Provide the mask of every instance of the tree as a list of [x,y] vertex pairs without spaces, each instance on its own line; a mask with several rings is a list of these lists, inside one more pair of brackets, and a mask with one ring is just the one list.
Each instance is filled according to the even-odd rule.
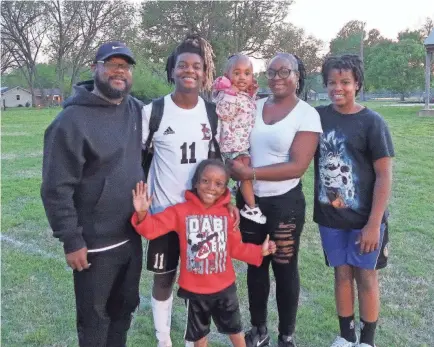
[[133,79],[134,81],[132,90],[132,94],[138,98],[146,102],[150,102],[154,98],[156,98],[169,93],[172,91],[173,87],[169,84],[167,82],[164,75],[156,73],[156,71],[163,71],[164,69],[163,65],[149,62],[138,61],[138,62],[134,69],[133,74]]
[[429,35],[434,29],[434,22],[432,18],[427,17],[425,20],[425,22],[420,29],[422,36],[424,39],[429,36]]
[[15,63],[23,72],[32,95],[32,104],[34,105],[35,98],[34,89],[36,78],[36,61],[40,51],[47,28],[43,19],[45,5],[41,2],[19,1],[9,2],[1,1],[1,29],[2,43],[7,50],[12,56]]
[[64,89],[64,84],[66,83],[65,79],[59,82],[58,77],[56,71],[56,65],[50,64],[41,63],[36,65],[38,79],[37,77],[37,85],[41,88],[55,88]]
[[368,48],[380,43],[387,42],[391,42],[391,40],[384,38],[379,31],[380,30],[375,29],[371,29],[367,34],[367,36],[364,42],[364,46]]
[[365,23],[357,20],[352,20],[345,24],[338,33],[336,37],[330,42],[330,55],[353,54],[360,54],[361,40],[365,40]]
[[5,42],[4,41],[3,36],[1,39],[1,75],[2,75],[7,71],[16,67],[17,66],[16,62],[14,58],[14,54],[13,52],[14,48],[11,44],[9,48]]
[[[330,43],[330,50],[329,55],[333,55],[352,54],[359,55],[364,63],[365,69],[370,63],[371,54],[370,53],[371,49],[376,46],[383,43],[391,43],[392,41],[383,37],[378,29],[372,29],[366,33],[365,26],[365,22],[354,20],[345,24],[334,39]],[[374,88],[369,79],[365,79],[365,85],[361,88],[359,96],[361,100],[364,100],[364,90],[367,89]]]
[[47,20],[50,25],[50,29],[48,33],[48,43],[45,50],[48,55],[55,63],[55,69],[57,77],[57,85],[60,90],[62,99],[64,96],[64,87],[65,75],[69,65],[67,59],[72,54],[72,50],[76,41],[79,40],[81,34],[79,30],[79,20],[80,2],[72,1],[65,1],[55,0],[46,3],[47,16]]
[[421,30],[411,30],[407,29],[398,33],[398,41],[409,40],[422,43],[424,39],[422,35]]
[[402,101],[409,92],[422,86],[424,82],[424,59],[425,55],[423,45],[413,39],[406,38],[397,42],[386,42],[378,44],[371,48],[369,55],[369,64],[366,68],[365,75],[371,86],[376,89],[385,89],[399,93]]
[[301,28],[298,28],[291,24],[282,24],[284,25],[279,25],[271,36],[273,39],[269,40],[269,44],[266,48],[265,55],[268,58],[272,57],[276,52],[286,52],[297,55],[304,63],[306,71],[306,78],[304,92],[304,98],[306,99],[308,91],[311,87],[313,81],[313,77],[317,74],[321,66],[323,58],[321,53],[323,42],[320,40],[310,35],[306,35],[305,31]]
[[19,86],[27,88],[27,81],[21,69],[17,68],[13,69],[14,70],[9,71],[3,75],[2,76],[2,85],[5,86],[12,87]]
[[406,29],[398,33],[398,40],[401,40],[408,39],[423,43],[423,42],[427,36],[428,37],[430,33],[434,30],[434,23],[432,18],[426,17],[424,24],[418,29],[414,30]]
[[262,58],[264,48],[276,26],[282,23],[287,14],[292,1],[281,1],[277,2],[248,0],[247,1],[147,1],[143,3],[141,8],[142,54],[157,61],[164,60],[179,42],[188,34],[198,33],[212,44],[216,57],[218,73],[229,54],[241,52],[257,58]]
[[[45,88],[51,89],[54,88],[59,88],[59,85],[55,68],[56,68],[55,64],[42,64],[40,63],[35,65],[35,68],[37,72],[36,75],[35,85],[42,89]],[[26,88],[28,88],[27,82],[23,68],[17,68],[10,71],[2,76],[2,83],[6,86],[12,87],[19,86]],[[62,84],[65,85],[68,83],[66,77]]]
[[258,84],[259,88],[267,88],[268,86],[268,81],[263,72],[258,72],[260,73],[254,73],[255,78]]
[[116,1],[83,1],[77,2],[78,12],[78,38],[74,42],[65,58],[69,66],[69,73],[71,77],[71,86],[76,83],[81,72],[84,67],[92,62],[97,48],[104,42],[125,37],[125,33],[129,31],[132,14],[133,16],[132,6],[125,1],[120,0]]

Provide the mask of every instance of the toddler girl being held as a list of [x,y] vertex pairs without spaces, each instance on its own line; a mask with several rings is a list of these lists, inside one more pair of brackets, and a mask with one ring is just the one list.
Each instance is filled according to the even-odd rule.
[[[213,84],[213,100],[216,104],[216,110],[220,121],[219,140],[220,147],[224,160],[236,160],[242,162],[245,166],[250,166],[249,141],[250,134],[254,126],[256,114],[256,105],[255,100],[258,87],[253,75],[253,67],[248,55],[237,54],[230,57],[227,62],[224,71],[224,76],[218,77]],[[240,189],[246,204],[239,212],[243,217],[261,224],[266,224],[266,218],[262,213],[259,207],[256,205],[252,181],[245,180],[241,184]]]

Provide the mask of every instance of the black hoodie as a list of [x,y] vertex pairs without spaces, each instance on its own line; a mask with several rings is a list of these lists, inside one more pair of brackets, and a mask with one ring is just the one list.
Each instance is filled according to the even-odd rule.
[[93,81],[79,83],[75,88],[75,94],[64,102],[63,109],[46,130],[44,140],[43,174],[41,194],[48,220],[55,236],[63,242],[65,253],[69,253],[84,247],[92,249],[108,246],[130,239],[138,240],[140,238],[133,229],[129,221],[133,212],[132,199],[132,190],[137,182],[143,178],[143,171],[141,165],[141,103],[128,94],[119,105],[110,103],[93,94]]

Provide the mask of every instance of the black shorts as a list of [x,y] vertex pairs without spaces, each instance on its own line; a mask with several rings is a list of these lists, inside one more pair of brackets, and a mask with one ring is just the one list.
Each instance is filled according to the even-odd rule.
[[186,299],[187,311],[187,324],[185,334],[185,340],[192,342],[198,341],[210,333],[211,317],[219,333],[230,335],[237,334],[242,332],[242,327],[240,309],[235,285],[233,285],[217,294],[205,295],[200,295],[196,298]]
[[173,231],[167,234],[157,238],[148,242],[147,252],[147,270],[152,272],[161,274],[169,272],[176,271],[178,266],[180,253],[179,238],[177,233]]

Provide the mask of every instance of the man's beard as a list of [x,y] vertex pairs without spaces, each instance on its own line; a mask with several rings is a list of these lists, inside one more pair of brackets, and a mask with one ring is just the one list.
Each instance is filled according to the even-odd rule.
[[94,78],[94,82],[96,86],[101,93],[102,94],[109,99],[118,99],[122,98],[128,94],[131,89],[132,85],[124,78],[120,78],[125,82],[125,86],[124,90],[114,89],[116,88],[111,87],[110,82],[110,80],[115,78],[119,78],[120,77],[110,77],[107,82],[103,81],[98,74],[95,74]]

